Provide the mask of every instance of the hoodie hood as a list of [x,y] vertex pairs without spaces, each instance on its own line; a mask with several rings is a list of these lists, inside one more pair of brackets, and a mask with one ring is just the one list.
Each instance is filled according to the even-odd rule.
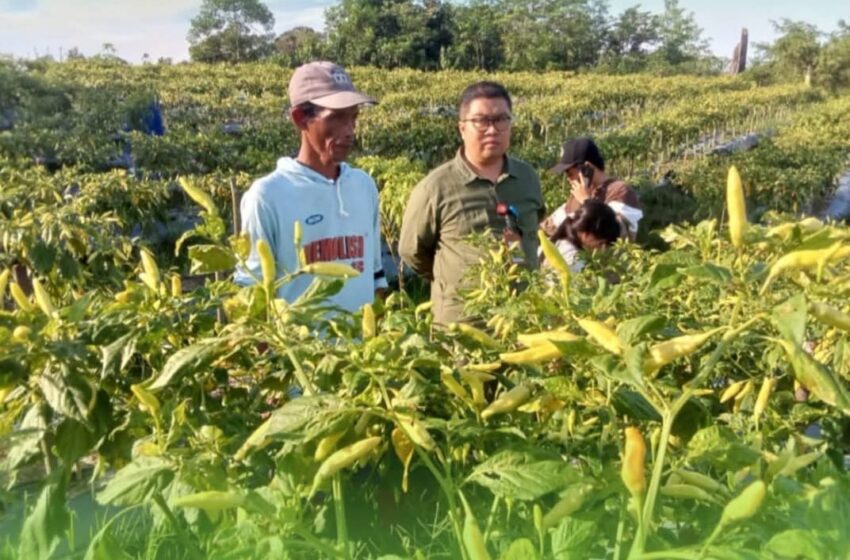
[[348,174],[351,168],[346,162],[340,162],[340,173],[337,179],[330,179],[306,165],[298,162],[295,158],[289,157],[282,157],[277,162],[277,171],[290,177],[293,184],[303,188],[320,187],[334,188],[336,192],[338,204],[338,212],[341,217],[348,217],[349,213],[345,209],[341,186],[343,181]]

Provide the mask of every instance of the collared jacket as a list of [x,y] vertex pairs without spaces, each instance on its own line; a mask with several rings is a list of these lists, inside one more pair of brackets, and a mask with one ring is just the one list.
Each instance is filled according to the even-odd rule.
[[405,210],[399,241],[399,252],[403,260],[420,275],[431,281],[432,312],[436,322],[444,324],[464,319],[462,302],[458,296],[458,291],[467,284],[464,277],[469,268],[479,263],[483,254],[467,242],[468,235],[488,230],[500,237],[506,225],[505,218],[497,214],[497,205],[501,202],[514,207],[518,214],[517,225],[521,233],[521,246],[527,266],[537,267],[537,228],[546,213],[538,176],[530,165],[506,155],[502,174],[495,183],[476,175],[459,151],[456,157],[433,170],[413,190]]

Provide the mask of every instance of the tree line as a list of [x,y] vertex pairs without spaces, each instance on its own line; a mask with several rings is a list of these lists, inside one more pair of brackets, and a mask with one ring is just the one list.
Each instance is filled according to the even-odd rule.
[[[661,14],[641,9],[639,4],[614,14],[606,0],[470,0],[465,2],[437,0],[340,0],[325,11],[324,31],[299,26],[275,37],[273,13],[259,0],[204,0],[198,15],[192,21],[188,37],[192,60],[203,62],[235,62],[272,58],[292,68],[311,60],[328,58],[347,66],[403,67],[425,70],[581,71],[590,69],[610,73],[644,72],[709,74],[723,72],[727,60],[712,54],[693,13],[685,10],[677,0],[666,0]],[[850,86],[850,27],[842,19],[833,33],[827,34],[805,22],[784,20],[773,23],[778,37],[773,43],[755,44],[751,76],[759,82],[810,80],[835,89]]]

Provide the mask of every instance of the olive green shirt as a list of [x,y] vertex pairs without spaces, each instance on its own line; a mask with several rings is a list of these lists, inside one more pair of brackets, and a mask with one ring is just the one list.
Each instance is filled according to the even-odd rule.
[[514,206],[519,214],[517,224],[522,234],[521,245],[528,267],[536,267],[538,242],[536,233],[539,223],[546,215],[539,179],[533,167],[519,160],[506,155],[503,173],[495,183],[476,174],[459,151],[456,157],[432,171],[413,189],[405,211],[400,234],[399,253],[403,260],[420,275],[431,281],[432,311],[435,321],[444,324],[464,319],[462,302],[457,299],[458,289],[462,287],[465,273],[483,257],[482,253],[467,242],[468,235],[489,229],[500,237],[506,225],[505,218],[497,214],[496,208],[499,201]]

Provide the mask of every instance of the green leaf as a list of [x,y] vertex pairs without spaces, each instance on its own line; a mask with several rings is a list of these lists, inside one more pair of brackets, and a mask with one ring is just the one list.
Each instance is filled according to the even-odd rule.
[[753,463],[761,457],[760,452],[742,443],[730,428],[715,425],[701,430],[696,433],[688,444],[688,460],[697,463],[708,464],[722,471],[736,471]]
[[628,416],[631,420],[650,421],[661,421],[662,417],[649,401],[648,401],[639,393],[624,387],[620,387],[613,393],[611,402],[618,414]]
[[53,481],[47,483],[43,489],[34,508],[24,521],[20,539],[19,558],[26,559],[46,559],[52,556],[60,542],[65,531],[70,523],[70,515],[66,507],[66,481],[65,473],[59,472]]
[[346,403],[334,395],[315,395],[302,397],[288,402],[282,407],[273,412],[270,421],[269,429],[266,433],[266,438],[285,440],[301,439],[306,442],[338,430],[346,424],[351,425],[354,421],[353,411],[346,410]]
[[124,369],[132,358],[135,353],[138,341],[140,337],[140,333],[132,331],[117,339],[109,345],[101,347],[102,364],[101,377],[103,380],[111,374],[116,374]]
[[650,314],[652,315],[645,315],[625,321],[618,326],[617,333],[623,342],[628,345],[636,344],[640,339],[648,335],[659,332],[665,328],[667,322],[666,318],[660,315]]
[[551,534],[551,544],[553,557],[558,560],[578,560],[590,557],[589,548],[597,538],[598,530],[597,524],[593,521],[577,518],[573,516],[568,516],[562,520],[558,526]]
[[38,384],[46,401],[55,412],[84,423],[89,419],[90,414],[96,403],[96,391],[89,381],[63,364],[61,369],[47,372],[38,377]]
[[45,277],[52,268],[56,257],[57,249],[41,240],[35,242],[29,250],[28,255],[32,265],[36,272]]
[[216,245],[195,245],[189,248],[188,253],[191,260],[191,272],[197,274],[206,274],[218,272],[229,271],[235,267],[238,261],[235,255],[227,248]]
[[204,368],[224,351],[220,339],[209,339],[181,349],[172,355],[168,360],[160,373],[148,388],[152,390],[159,390],[178,380],[182,376],[192,371]]
[[114,519],[105,525],[94,537],[90,543],[85,555],[84,560],[122,560],[131,558],[124,550],[119,543],[111,533],[111,526]]
[[568,356],[571,360],[591,358],[599,355],[601,350],[595,345],[584,338],[573,341],[551,341],[561,352],[564,356]]
[[152,457],[144,456],[136,459],[117,472],[107,485],[97,496],[97,501],[102,504],[122,505],[127,506],[143,503],[156,491],[161,491],[170,483],[174,476],[172,465],[159,457]]
[[664,290],[676,286],[683,278],[679,271],[680,266],[671,264],[656,264],[650,277],[649,289],[654,290]]
[[496,454],[477,467],[467,478],[467,482],[474,482],[489,489],[498,497],[523,500],[535,500],[547,494],[558,490],[570,483],[580,479],[580,474],[572,467],[559,458],[542,457],[538,454],[525,451],[508,450]]
[[774,308],[772,316],[774,324],[783,337],[794,342],[799,346],[803,345],[805,334],[807,314],[807,302],[804,294],[799,294]]
[[731,282],[733,276],[729,269],[708,263],[682,269],[679,272],[689,277],[720,285],[725,285]]
[[809,530],[791,529],[773,536],[762,552],[770,558],[794,560],[825,560],[833,558],[826,543],[831,540],[827,535],[816,530]]
[[520,538],[513,541],[506,551],[500,556],[500,560],[534,560],[539,558],[537,551],[532,541],[526,538]]
[[56,451],[66,465],[71,465],[91,450],[96,442],[95,434],[84,424],[70,418],[66,418],[57,428],[55,442]]

